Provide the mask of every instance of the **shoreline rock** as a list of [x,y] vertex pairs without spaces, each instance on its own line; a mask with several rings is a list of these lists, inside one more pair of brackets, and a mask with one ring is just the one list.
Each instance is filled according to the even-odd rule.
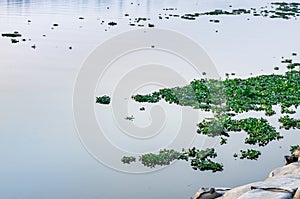
[[269,177],[262,181],[255,182],[241,186],[231,189],[225,189],[213,188],[207,189],[202,188],[194,195],[193,199],[212,199],[216,198],[221,199],[259,199],[263,198],[282,199],[300,199],[300,162],[295,162],[285,166],[277,168],[270,172]]

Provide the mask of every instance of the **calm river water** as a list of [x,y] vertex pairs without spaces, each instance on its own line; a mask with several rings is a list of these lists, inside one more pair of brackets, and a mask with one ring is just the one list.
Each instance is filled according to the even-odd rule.
[[[261,149],[262,155],[258,161],[234,160],[232,154],[246,147],[242,144],[245,134],[233,134],[226,146],[215,145],[219,155],[217,160],[224,164],[224,172],[216,173],[193,171],[186,162],[177,162],[163,169],[150,172],[137,174],[119,171],[99,162],[90,154],[78,135],[73,112],[73,92],[76,78],[86,58],[102,43],[122,33],[143,28],[150,29],[164,29],[174,31],[186,36],[203,48],[213,62],[220,77],[225,79],[225,73],[236,73],[236,76],[245,78],[254,75],[274,73],[274,66],[282,66],[276,73],[284,73],[284,68],[280,62],[282,57],[290,58],[293,52],[300,54],[300,20],[271,19],[249,15],[231,16],[202,16],[194,20],[184,20],[177,17],[164,18],[169,15],[209,11],[219,9],[244,8],[267,6],[270,1],[204,0],[149,0],[141,1],[137,0],[127,1],[123,0],[59,1],[50,0],[30,1],[7,0],[0,2],[0,32],[4,33],[18,31],[26,41],[13,44],[9,38],[0,37],[0,137],[0,155],[1,159],[0,170],[0,198],[50,198],[94,199],[141,198],[149,199],[158,198],[189,198],[201,187],[229,187],[264,179],[271,170],[284,164],[283,156],[289,153],[289,146],[299,144],[300,134],[296,130],[288,132],[280,130],[285,138],[271,143],[266,147]],[[125,151],[137,154],[156,150],[166,147],[174,138],[183,118],[177,117],[183,111],[196,115],[197,111],[163,103],[159,104],[166,115],[163,129],[160,134],[141,139],[129,136],[122,131],[123,125],[143,127],[151,124],[152,120],[150,110],[158,107],[145,104],[146,112],[136,111],[142,106],[131,101],[129,96],[123,95],[129,115],[112,116],[119,113],[117,109],[113,111],[107,106],[95,106],[95,115],[107,139],[114,145]],[[112,94],[119,80],[129,78],[128,73],[132,68],[125,68],[121,70],[107,70],[107,76],[100,80],[94,95]],[[190,69],[180,68],[180,61],[173,57],[169,63],[163,62],[170,59],[162,52],[156,57],[162,56],[155,64],[172,65],[179,74],[183,74],[187,82],[199,76]],[[143,57],[147,52],[138,52],[136,60],[133,53],[114,65],[133,62],[142,66]],[[164,86],[162,82],[136,86],[134,91],[149,92]],[[196,132],[195,122],[186,122],[183,129],[187,132]],[[145,76],[166,79],[165,73],[159,74],[148,70]],[[136,117],[134,121],[123,120],[123,124],[118,124],[118,117],[123,118],[132,114]],[[145,26],[129,26],[138,17],[147,19],[138,23]],[[197,136],[192,145],[203,144],[204,137]],[[119,166],[124,171],[128,167],[117,161],[115,168]],[[109,149],[103,148],[103,153],[113,156]],[[221,23],[210,23],[209,19],[219,19]],[[166,85],[175,86],[177,82],[169,81]],[[276,123],[277,117],[270,118],[271,123]],[[109,26],[108,22],[117,22],[116,26]],[[155,24],[155,28],[148,28],[148,23]],[[299,55],[292,58],[299,61]]]

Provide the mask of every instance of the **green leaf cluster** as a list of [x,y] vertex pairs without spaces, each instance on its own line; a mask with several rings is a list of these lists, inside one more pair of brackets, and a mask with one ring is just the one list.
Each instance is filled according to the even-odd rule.
[[110,104],[110,97],[106,95],[100,97],[96,97],[96,103],[103,104]]
[[129,164],[136,161],[136,158],[132,156],[123,156],[121,160],[123,163],[124,164]]

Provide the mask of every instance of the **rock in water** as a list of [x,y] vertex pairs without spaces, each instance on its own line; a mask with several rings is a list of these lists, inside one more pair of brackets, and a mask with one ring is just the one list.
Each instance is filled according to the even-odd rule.
[[226,192],[220,199],[259,199],[263,198],[270,199],[268,198],[277,199],[300,199],[300,192],[299,188],[300,184],[300,162],[295,162],[297,163],[292,163],[283,167],[278,168],[272,171],[269,176],[265,181],[257,182],[238,187]]
[[213,199],[218,198],[224,194],[224,192],[230,190],[229,188],[202,188],[200,189],[199,189],[197,193],[194,195],[193,199]]

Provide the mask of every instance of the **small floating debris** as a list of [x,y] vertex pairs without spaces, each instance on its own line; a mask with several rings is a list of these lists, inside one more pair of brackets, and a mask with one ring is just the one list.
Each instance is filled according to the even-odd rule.
[[133,121],[135,119],[133,115],[125,117],[126,120]]
[[109,27],[110,26],[114,26],[118,24],[117,23],[112,21],[113,22],[108,22]]
[[96,103],[103,104],[109,104],[110,102],[110,97],[106,95],[104,95],[100,97],[96,97]]
[[28,23],[32,22],[30,21],[32,20],[27,20]]
[[11,41],[13,43],[18,43],[20,41],[14,38],[12,38]]
[[177,8],[163,8],[163,10],[168,11],[169,10],[173,10],[171,11],[176,10],[177,10]]
[[72,46],[69,46],[69,50],[72,50]]
[[297,56],[297,53],[292,53],[292,56]]
[[127,13],[125,14],[123,15],[127,17],[130,15]]
[[60,25],[56,23],[55,24],[54,22],[53,27],[58,27]]
[[279,70],[279,67],[274,67],[274,70]]
[[183,19],[190,20],[195,20],[197,18],[190,16],[184,15],[180,17]]
[[284,59],[286,60],[282,60],[281,63],[292,63],[292,59]]
[[84,18],[85,17],[80,17],[77,19],[83,20]]
[[135,18],[135,20],[138,24],[140,21],[147,21],[147,18],[141,17],[137,18]]
[[31,48],[36,49],[36,45],[35,44],[31,46]]
[[214,20],[212,19],[208,21],[215,23],[220,23],[220,20]]
[[150,24],[149,22],[148,27],[154,27],[154,24]]
[[145,107],[141,107],[140,110],[141,111],[145,111]]

